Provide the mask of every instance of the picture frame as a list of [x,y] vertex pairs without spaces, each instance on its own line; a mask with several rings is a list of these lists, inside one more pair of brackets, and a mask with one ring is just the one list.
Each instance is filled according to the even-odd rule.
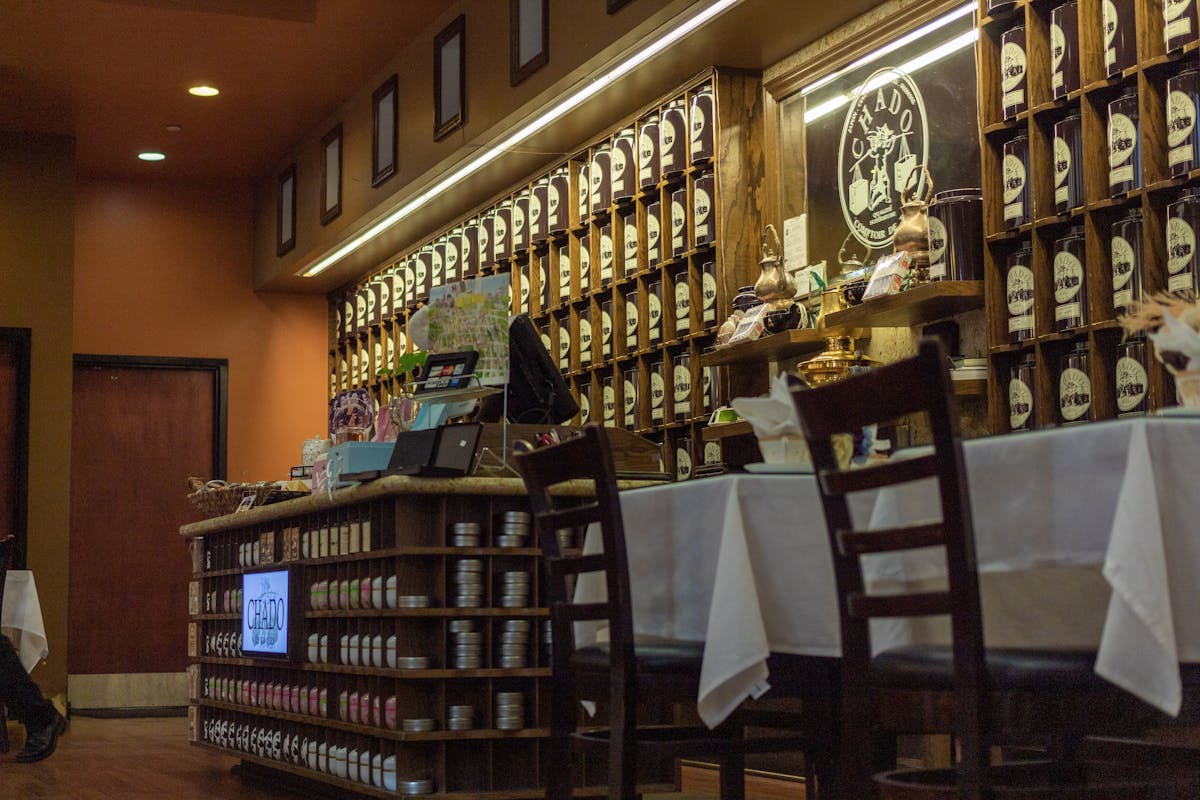
[[516,86],[549,62],[549,0],[510,0],[510,86]]
[[607,4],[606,10],[608,15],[613,15],[631,2],[633,0],[606,0]]
[[325,134],[320,141],[322,170],[320,204],[320,223],[324,226],[341,215],[342,204],[342,124],[338,123],[335,127]]
[[396,173],[398,104],[398,76],[394,74],[388,78],[373,92],[372,99],[373,117],[372,140],[372,187],[378,186]]
[[436,35],[434,42],[434,139],[439,140],[463,126],[466,120],[465,97],[465,70],[466,66],[465,15],[460,15]]
[[296,165],[294,161],[278,176],[277,211],[277,256],[281,257],[293,249],[296,243]]

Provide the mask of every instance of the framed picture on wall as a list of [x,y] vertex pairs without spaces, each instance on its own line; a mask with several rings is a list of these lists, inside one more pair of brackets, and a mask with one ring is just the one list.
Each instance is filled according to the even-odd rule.
[[510,85],[515,86],[524,80],[549,61],[549,0],[510,0]]
[[435,110],[434,131],[435,141],[464,126],[465,117],[465,15],[460,15],[437,35],[434,42],[434,106]]
[[378,186],[396,173],[397,141],[397,77],[394,73],[376,89],[372,97],[373,116],[372,149],[372,186]]
[[296,243],[295,227],[296,219],[296,164],[293,163],[279,175],[278,184],[277,209],[277,256],[282,256],[294,248]]
[[341,212],[341,190],[342,126],[340,123],[321,138],[322,179],[321,184],[320,223],[324,225],[337,218]]

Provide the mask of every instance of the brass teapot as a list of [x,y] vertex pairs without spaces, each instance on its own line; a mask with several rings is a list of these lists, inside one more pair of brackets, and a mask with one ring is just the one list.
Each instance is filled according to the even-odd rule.
[[754,286],[755,296],[764,303],[768,303],[778,309],[785,309],[794,304],[796,285],[791,275],[786,271],[782,245],[776,229],[771,223],[764,228],[761,238],[762,256],[760,263],[760,275]]
[[[894,252],[908,252],[911,256],[911,269],[915,270],[917,279],[923,282],[928,280],[929,258],[929,240],[928,207],[933,194],[933,180],[925,165],[917,164],[908,174],[901,195],[901,219],[893,235]],[[924,191],[921,196],[917,194],[923,183]],[[916,182],[912,181],[915,174]]]

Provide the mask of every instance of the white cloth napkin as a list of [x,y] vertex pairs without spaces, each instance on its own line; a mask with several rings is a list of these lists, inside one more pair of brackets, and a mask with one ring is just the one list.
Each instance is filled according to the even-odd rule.
[[23,666],[28,673],[42,660],[48,656],[48,646],[40,604],[32,572],[28,570],[10,570],[7,575],[3,601],[4,615],[0,625],[13,642]]
[[771,382],[769,394],[755,398],[744,397],[732,399],[731,405],[752,427],[756,436],[760,441],[785,437],[803,437],[800,423],[785,375],[781,374]]

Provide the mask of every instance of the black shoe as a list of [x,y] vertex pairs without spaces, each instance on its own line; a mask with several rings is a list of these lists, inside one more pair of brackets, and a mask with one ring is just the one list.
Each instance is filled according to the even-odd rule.
[[56,711],[50,721],[40,726],[27,729],[27,735],[24,748],[17,754],[16,761],[23,763],[33,763],[47,758],[54,752],[58,737],[65,728],[65,721]]

